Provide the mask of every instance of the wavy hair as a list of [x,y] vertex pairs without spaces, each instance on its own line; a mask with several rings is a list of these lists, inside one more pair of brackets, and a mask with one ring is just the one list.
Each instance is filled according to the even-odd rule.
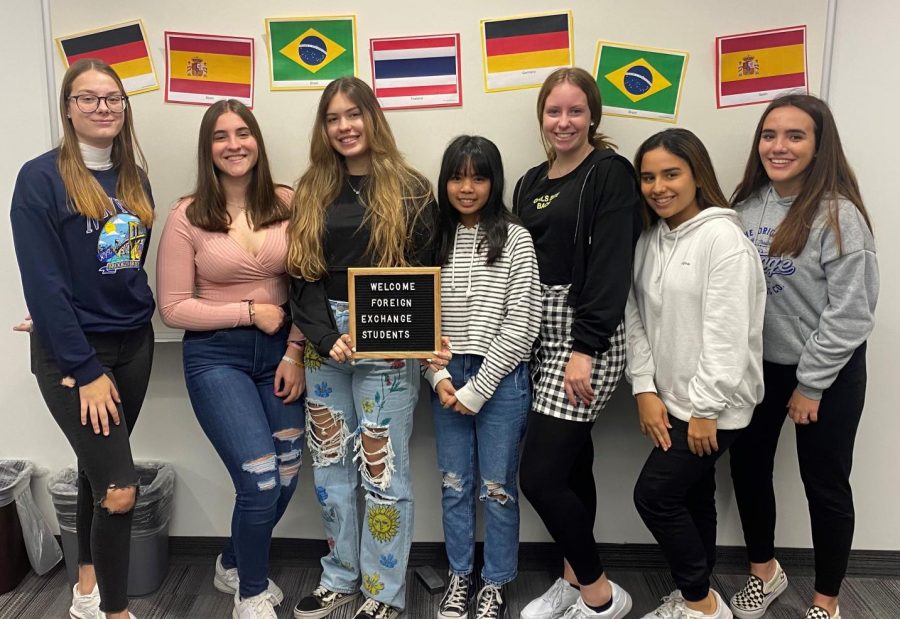
[[[545,79],[538,94],[537,107],[537,116],[539,127],[543,128],[543,116],[547,98],[555,87],[563,83],[569,83],[580,89],[586,96],[590,113],[591,122],[588,128],[588,141],[595,149],[613,148],[617,146],[606,136],[598,131],[602,114],[602,98],[595,80],[586,70],[576,67],[564,67],[554,71]],[[549,162],[553,162],[556,157],[555,150],[545,137],[541,129],[541,141]]]
[[825,102],[813,95],[789,94],[773,100],[764,111],[756,128],[743,178],[731,198],[731,204],[736,205],[756,194],[770,182],[759,155],[758,148],[766,117],[774,110],[781,107],[794,107],[809,115],[814,124],[815,152],[813,159],[805,171],[802,186],[775,234],[769,249],[770,255],[781,255],[798,256],[805,246],[814,221],[822,207],[826,209],[827,221],[838,241],[838,250],[843,252],[838,214],[838,202],[842,197],[855,205],[871,231],[872,226],[861,196],[856,177],[845,156],[836,124],[833,115]]
[[[69,114],[69,104],[73,82],[80,76],[89,71],[96,71],[112,77],[122,95],[126,92],[121,80],[114,70],[102,60],[87,58],[72,63],[64,75],[60,91],[59,106],[63,129],[58,158],[58,169],[73,210],[89,218],[101,220],[110,215],[111,209],[110,200],[105,191],[84,163],[79,146],[79,141]],[[118,174],[116,196],[147,228],[152,225],[154,213],[146,182],[147,163],[134,133],[131,106],[126,103],[122,128],[112,141],[111,160]]]
[[242,102],[233,99],[219,101],[209,107],[202,118],[199,133],[197,162],[198,166],[196,187],[189,197],[193,199],[186,210],[186,215],[191,224],[210,232],[227,232],[232,222],[226,208],[225,196],[220,181],[220,172],[213,161],[212,149],[216,123],[223,114],[231,112],[240,117],[256,141],[258,156],[256,164],[251,172],[251,177],[247,190],[247,215],[252,228],[258,230],[290,218],[290,205],[278,196],[271,174],[263,138],[259,125],[251,111]]
[[[694,179],[696,187],[696,200],[698,208],[702,210],[710,206],[725,207],[730,206],[721,189],[709,154],[701,140],[689,130],[678,128],[671,128],[653,135],[642,143],[634,157],[634,167],[640,185],[641,166],[644,155],[657,148],[661,148],[686,162]],[[650,227],[659,220],[659,216],[644,199],[642,217],[645,229]]]
[[478,175],[490,180],[491,186],[486,203],[479,212],[479,225],[485,236],[479,241],[478,250],[487,242],[486,264],[493,264],[500,256],[508,237],[508,222],[516,220],[503,203],[504,183],[504,173],[501,155],[495,144],[486,138],[479,136],[462,135],[453,139],[444,151],[437,188],[438,206],[436,242],[436,263],[443,266],[449,257],[457,225],[460,221],[460,214],[450,203],[447,188],[448,181],[455,175]]
[[347,174],[343,157],[332,148],[326,129],[326,114],[332,99],[340,92],[360,109],[371,168],[368,180],[364,185],[360,196],[367,208],[363,224],[372,227],[367,252],[378,267],[395,267],[408,266],[407,254],[411,247],[411,232],[433,195],[428,180],[406,163],[398,148],[393,134],[371,88],[357,77],[343,77],[333,81],[326,86],[320,99],[310,139],[309,165],[297,183],[292,205],[287,266],[290,274],[311,281],[320,279],[327,271],[324,254],[325,212],[338,196]]

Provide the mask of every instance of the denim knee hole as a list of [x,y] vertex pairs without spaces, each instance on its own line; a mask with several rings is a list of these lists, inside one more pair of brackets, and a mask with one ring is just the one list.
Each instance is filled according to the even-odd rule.
[[296,428],[288,428],[273,433],[273,438],[277,441],[286,443],[290,450],[277,454],[280,482],[282,486],[290,486],[293,480],[298,474],[301,466],[302,444],[298,444],[304,434],[304,430]]
[[449,471],[444,471],[442,478],[442,487],[452,490],[457,493],[463,493],[463,484],[461,476],[457,473]]
[[389,428],[376,426],[362,426],[355,439],[354,450],[356,454],[354,460],[359,462],[359,470],[364,480],[379,490],[384,490],[390,487],[392,479],[392,475],[395,470],[394,461],[394,453],[391,442]]
[[105,510],[110,514],[125,514],[133,510],[136,501],[137,493],[137,486],[135,485],[120,486],[110,485],[104,497],[97,501],[97,505]]
[[492,500],[504,505],[509,501],[513,502],[516,500],[508,495],[503,484],[503,483],[486,480],[482,480],[485,490],[481,494],[479,498],[482,501]]
[[266,476],[257,482],[257,487],[259,491],[266,491],[274,489],[277,484],[276,476],[270,473],[277,472],[277,460],[274,452],[261,457],[246,461],[242,466],[242,470],[253,475]]
[[320,403],[307,401],[307,431],[308,443],[313,466],[320,467],[343,461],[346,455],[346,444],[349,435],[344,420],[344,414]]

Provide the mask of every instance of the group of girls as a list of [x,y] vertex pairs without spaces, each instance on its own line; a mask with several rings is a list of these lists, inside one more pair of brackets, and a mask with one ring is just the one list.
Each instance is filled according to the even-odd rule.
[[[459,136],[444,152],[435,199],[428,181],[405,162],[371,88],[357,78],[340,78],[323,90],[311,136],[309,165],[293,189],[273,182],[259,125],[246,107],[231,99],[208,107],[200,126],[196,188],[171,208],[156,258],[160,312],[166,324],[183,328],[185,382],[198,421],[232,477],[236,496],[229,539],[215,563],[214,586],[234,596],[234,619],[272,618],[284,595],[267,576],[271,536],[296,487],[303,445],[307,443],[329,548],[318,585],[293,608],[296,619],[321,619],[363,596],[356,619],[394,619],[403,611],[413,517],[409,442],[421,373],[430,383],[450,580],[436,612],[441,619],[508,618],[507,584],[516,577],[519,530],[517,477],[564,559],[560,578],[521,611],[522,619],[621,619],[631,611],[631,596],[606,576],[593,534],[597,501],[591,430],[627,365],[642,432],[655,443],[635,486],[634,504],[668,560],[677,589],[644,619],[760,618],[788,581],[774,555],[773,459],[785,414],[797,424],[798,456],[811,514],[817,580],[807,619],[839,619],[838,595],[850,548],[854,515],[848,474],[865,392],[865,347],[879,287],[872,229],[828,107],[810,95],[789,96],[772,102],[762,115],[743,179],[729,205],[718,184],[708,153],[694,134],[680,128],[657,133],[640,146],[633,167],[600,131],[601,101],[595,80],[582,69],[561,69],[548,76],[538,96],[537,114],[547,158],[516,183],[511,212],[503,202],[504,173],[499,150],[483,136]],[[61,146],[25,164],[17,180],[10,217],[26,300],[33,319],[32,368],[46,404],[79,458],[79,574],[69,615],[74,619],[129,618],[126,590],[130,527],[138,482],[128,441],[146,392],[153,353],[153,301],[144,269],[154,207],[124,88],[113,70],[97,60],[79,60],[68,69],[59,95],[64,131]],[[355,359],[348,330],[347,268],[441,265],[443,347],[428,361]],[[727,604],[710,586],[716,535],[714,462],[730,447],[734,486],[750,559],[749,581]],[[479,577],[474,574],[475,499],[485,504],[484,563]]]

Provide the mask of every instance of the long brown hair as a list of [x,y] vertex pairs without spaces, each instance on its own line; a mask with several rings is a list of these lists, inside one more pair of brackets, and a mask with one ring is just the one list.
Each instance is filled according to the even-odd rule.
[[[89,71],[97,71],[112,78],[123,95],[126,91],[118,75],[109,65],[98,59],[80,59],[72,64],[65,73],[61,86],[59,103],[63,129],[58,158],[58,168],[67,194],[73,209],[86,217],[101,220],[109,216],[111,211],[110,198],[84,163],[79,146],[78,138],[68,112],[68,105],[73,83],[80,75]],[[147,164],[134,133],[131,106],[126,104],[122,129],[114,138],[111,153],[111,160],[118,173],[116,196],[147,228],[152,225],[154,213],[149,195],[145,188]]]
[[367,206],[364,224],[372,227],[367,251],[379,267],[407,266],[406,253],[410,246],[410,233],[425,207],[434,198],[427,179],[407,164],[398,149],[392,132],[372,90],[366,83],[356,77],[344,77],[330,82],[322,93],[310,139],[310,164],[298,181],[292,204],[292,215],[289,231],[288,272],[311,281],[321,278],[327,271],[324,254],[325,212],[338,196],[346,174],[343,157],[332,148],[326,130],[326,114],[333,97],[340,92],[360,108],[371,163],[371,172],[360,196]]
[[247,191],[247,204],[246,213],[252,228],[257,230],[285,220],[290,216],[290,206],[279,197],[271,174],[261,130],[252,112],[242,103],[234,99],[219,100],[207,109],[201,121],[199,133],[197,161],[198,167],[196,188],[191,196],[192,200],[186,210],[186,216],[192,225],[211,232],[227,232],[232,222],[226,210],[225,196],[219,178],[220,172],[212,159],[212,146],[217,120],[225,113],[232,112],[239,116],[246,125],[256,142],[258,153],[257,162],[251,172],[251,178]]
[[837,206],[840,199],[846,199],[856,206],[871,231],[872,226],[861,196],[856,178],[844,154],[837,127],[832,114],[826,103],[813,95],[789,94],[776,99],[767,106],[756,128],[743,178],[731,198],[731,203],[735,205],[749,198],[768,185],[770,181],[762,164],[758,149],[765,120],[772,110],[782,107],[795,107],[810,116],[814,123],[815,155],[805,171],[802,186],[790,207],[785,218],[776,231],[769,249],[770,255],[781,255],[798,256],[805,246],[814,221],[821,207],[827,209],[827,221],[837,237],[839,251],[842,251],[841,236]]
[[[716,176],[714,168],[707,150],[701,140],[689,130],[678,128],[671,128],[653,135],[642,143],[634,157],[634,167],[640,184],[642,159],[647,153],[657,148],[661,148],[684,161],[688,164],[696,185],[696,203],[700,210],[713,206],[729,208],[729,204],[722,191]],[[643,199],[642,217],[645,229],[650,227],[659,220],[659,216]]]
[[602,100],[596,81],[586,70],[576,67],[565,67],[553,71],[545,80],[538,94],[537,107],[537,117],[541,131],[541,141],[549,161],[552,162],[556,157],[555,150],[545,137],[543,133],[543,115],[546,101],[552,91],[556,86],[565,82],[572,84],[584,92],[587,99],[591,120],[588,130],[588,141],[595,149],[616,148],[608,137],[598,131],[602,114]]

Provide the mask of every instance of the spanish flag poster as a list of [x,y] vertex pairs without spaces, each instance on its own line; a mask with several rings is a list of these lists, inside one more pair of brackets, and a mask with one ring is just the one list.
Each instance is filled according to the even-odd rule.
[[166,52],[166,81],[165,102],[210,105],[221,99],[237,99],[249,107],[253,108],[254,42],[252,38],[169,32],[165,32]]
[[807,47],[806,26],[798,26],[779,29],[716,37],[716,61],[717,107],[721,108],[769,102],[781,95],[791,93],[808,94]]

